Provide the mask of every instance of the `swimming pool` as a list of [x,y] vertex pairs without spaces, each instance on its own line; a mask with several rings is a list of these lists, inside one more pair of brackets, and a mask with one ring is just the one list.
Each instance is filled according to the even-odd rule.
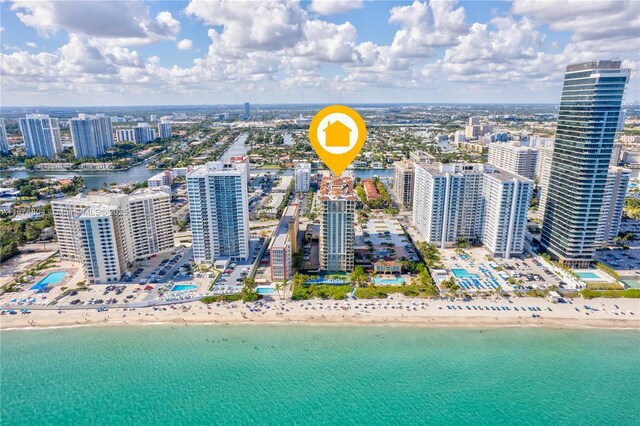
[[402,278],[374,278],[374,284],[383,285],[401,285],[405,283],[405,280]]
[[343,280],[335,278],[329,278],[325,276],[321,276],[317,279],[308,280],[304,283],[307,285],[319,284],[332,285],[349,285],[350,281],[349,277],[345,275]]
[[576,272],[576,276],[577,274],[579,278],[583,279],[587,279],[591,280],[595,279],[599,279],[601,278],[598,274],[591,272]]
[[469,273],[466,269],[459,268],[457,269],[452,269],[451,271],[456,278],[478,278],[478,275]]
[[51,284],[56,284],[62,281],[62,280],[67,274],[67,272],[61,271],[53,272],[47,275],[36,284],[29,289],[32,290],[38,290],[38,291],[42,290],[46,287]]
[[171,288],[170,292],[184,291],[197,289],[199,287],[196,285],[190,285],[182,284],[180,285],[176,284]]
[[256,288],[256,293],[260,295],[271,295],[275,293],[275,289],[271,287],[260,287]]

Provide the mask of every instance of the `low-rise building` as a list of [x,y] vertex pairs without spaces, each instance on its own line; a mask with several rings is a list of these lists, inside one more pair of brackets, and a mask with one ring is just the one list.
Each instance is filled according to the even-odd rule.
[[49,171],[63,171],[70,170],[74,164],[70,163],[40,163],[35,165],[34,164],[34,169],[38,170]]
[[166,170],[155,175],[148,179],[148,187],[153,188],[162,186],[166,186],[170,187],[172,183],[172,171]]
[[377,199],[382,197],[383,196],[379,193],[373,180],[368,178],[364,178],[361,182],[367,198],[367,200],[372,200]]
[[79,168],[82,170],[111,170],[115,169],[115,163],[109,162],[90,162],[88,163],[84,163],[80,164]]
[[374,272],[377,274],[392,274],[396,275],[401,274],[402,268],[402,263],[398,260],[388,260],[390,261],[380,259],[374,263]]

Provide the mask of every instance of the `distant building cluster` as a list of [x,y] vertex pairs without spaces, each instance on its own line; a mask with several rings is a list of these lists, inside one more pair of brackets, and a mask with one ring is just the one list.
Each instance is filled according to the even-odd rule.
[[[111,117],[104,114],[96,114],[92,115],[80,113],[75,117],[68,120],[70,135],[75,158],[98,158],[102,156],[118,142],[131,142],[142,144],[150,142],[158,138],[168,139],[172,137],[171,123],[164,119],[157,123],[157,129],[153,128],[147,123],[140,122],[134,127],[113,129],[113,123],[124,122],[128,121],[119,117]],[[37,157],[52,158],[62,151],[62,145],[59,120],[44,114],[29,114],[18,120],[19,127],[24,143],[27,157]],[[10,149],[6,132],[4,120],[0,117],[0,153],[8,153]],[[151,121],[156,121],[158,117],[151,115]]]

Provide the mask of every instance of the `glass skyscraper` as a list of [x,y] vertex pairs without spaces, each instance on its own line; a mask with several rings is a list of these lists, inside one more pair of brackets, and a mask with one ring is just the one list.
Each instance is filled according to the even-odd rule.
[[569,65],[566,70],[558,119],[541,240],[541,244],[554,258],[571,268],[587,268],[594,256],[596,237],[608,174],[608,170],[624,92],[630,73],[629,69],[621,69],[621,61],[602,60],[593,62]]

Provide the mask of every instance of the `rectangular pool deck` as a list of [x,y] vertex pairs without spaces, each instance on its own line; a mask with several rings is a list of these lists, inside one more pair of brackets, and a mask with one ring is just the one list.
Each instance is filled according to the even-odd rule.
[[55,271],[57,272],[52,272],[47,275],[30,288],[30,290],[43,291],[49,284],[57,284],[61,282],[68,273],[64,271]]

